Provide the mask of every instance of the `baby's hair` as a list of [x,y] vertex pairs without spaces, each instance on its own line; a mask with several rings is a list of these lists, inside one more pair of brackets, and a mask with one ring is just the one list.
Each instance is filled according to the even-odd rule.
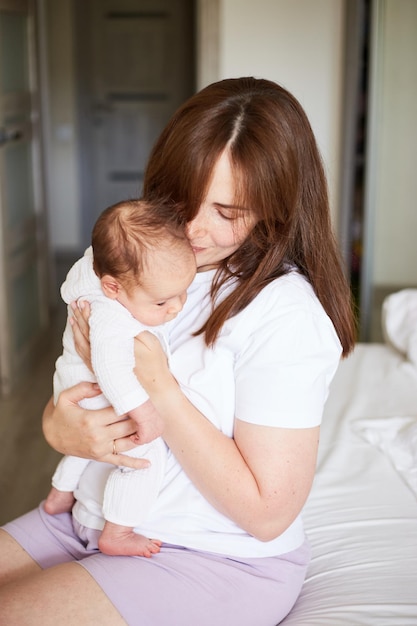
[[168,247],[179,257],[185,253],[192,253],[184,228],[178,221],[171,203],[147,201],[143,199],[124,200],[109,207],[100,215],[94,226],[92,234],[92,244],[94,260],[94,270],[99,278],[107,274],[117,279],[127,288],[134,283],[140,282],[140,278],[146,266],[147,252],[152,249],[163,246]]

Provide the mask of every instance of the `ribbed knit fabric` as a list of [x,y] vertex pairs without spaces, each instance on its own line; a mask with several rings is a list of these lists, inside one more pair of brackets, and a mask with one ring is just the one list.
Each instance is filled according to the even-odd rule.
[[165,471],[167,447],[160,437],[150,443],[137,447],[128,454],[137,458],[147,458],[151,463],[149,468],[138,470],[133,470],[126,468],[119,468],[111,472],[106,484],[103,505],[103,511],[105,519],[111,522],[125,526],[135,527],[145,520],[157,497],[160,490]]

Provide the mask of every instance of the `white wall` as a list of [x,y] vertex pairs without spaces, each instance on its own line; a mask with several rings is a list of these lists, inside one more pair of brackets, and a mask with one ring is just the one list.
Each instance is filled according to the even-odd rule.
[[417,107],[417,2],[413,0],[386,0],[380,3],[379,35],[378,40],[378,71],[375,89],[376,106],[375,137],[372,166],[375,183],[372,211],[373,215],[370,237],[374,252],[372,266],[372,281],[375,286],[417,286],[417,246],[415,241],[417,234]]
[[268,78],[281,84],[295,95],[306,111],[322,153],[328,177],[331,202],[333,214],[336,220],[337,208],[334,203],[338,196],[341,129],[342,68],[343,64],[344,0],[220,0],[219,72],[221,78],[246,75]]

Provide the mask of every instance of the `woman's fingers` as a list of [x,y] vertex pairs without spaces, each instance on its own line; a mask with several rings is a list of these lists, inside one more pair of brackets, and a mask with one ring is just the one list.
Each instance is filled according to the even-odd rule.
[[141,469],[149,466],[149,461],[125,455],[124,453],[134,448],[139,444],[136,433],[137,427],[136,423],[132,419],[128,418],[111,424],[107,427],[107,434],[112,437],[110,442],[111,446],[111,450],[109,454],[103,455],[99,460],[103,462],[107,462],[116,465],[134,469]]
[[75,347],[77,352],[88,368],[92,371],[91,356],[91,351],[89,337],[89,326],[88,322],[90,314],[90,306],[88,302],[82,302],[78,303],[72,302],[71,307],[74,315],[69,320],[72,327]]
[[106,431],[107,425],[115,421],[116,418],[112,408],[94,412],[87,411],[78,406],[81,400],[101,394],[97,384],[82,382],[62,392],[59,397],[55,407],[52,400],[48,402],[43,415],[43,429],[45,437],[49,444],[59,452],[87,458],[96,458],[110,449],[105,447],[107,434]]
[[90,305],[88,301],[81,301],[77,302],[71,302],[71,308],[73,312],[73,317],[77,323],[82,333],[88,338],[89,334],[89,319],[91,311]]
[[128,438],[114,439],[111,445],[112,449],[110,453],[100,458],[100,461],[109,463],[114,465],[121,466],[133,469],[143,469],[149,467],[150,463],[148,460],[144,459],[136,458],[123,454],[123,453],[135,447],[135,444]]
[[80,456],[91,457],[98,461],[119,465],[134,469],[141,469],[149,466],[149,461],[127,456],[122,454],[132,449],[138,444],[130,438],[136,434],[137,426],[131,418],[118,419],[112,407],[96,410],[85,411],[79,407],[78,402],[87,397],[92,397],[101,392],[97,384],[91,383],[81,383],[61,393],[58,402],[62,402],[63,413],[74,423],[79,416],[82,438],[86,447],[80,448]]
[[61,393],[55,407],[52,396],[49,400],[44,410],[42,418],[42,424],[45,437],[49,444],[60,452],[65,453],[66,441],[70,446],[73,438],[78,440],[82,438],[83,433],[79,434],[79,429],[83,422],[82,418],[84,411],[80,408],[79,403],[82,399],[95,396],[101,393],[98,385],[87,382],[82,382],[66,390]]
[[120,420],[116,415],[112,407],[96,410],[85,410],[79,406],[79,402],[86,398],[93,397],[101,393],[97,384],[86,382],[82,382],[62,392],[55,407],[52,397],[45,407],[42,424],[45,438],[51,447],[62,453],[88,458],[134,469],[141,469],[149,466],[149,461],[124,455],[124,453],[134,448],[137,444],[135,440],[137,424],[130,418]]
[[96,383],[85,382],[81,382],[76,385],[67,389],[61,393],[59,397],[58,402],[60,402],[62,397],[62,402],[68,405],[75,405],[79,406],[79,402],[84,399],[94,397],[101,394],[100,386]]
[[125,452],[135,446],[128,438],[136,432],[136,425],[131,419],[119,420],[112,407],[95,410],[85,410],[79,406],[79,402],[84,399],[95,396],[100,393],[99,385],[92,383],[82,382],[62,392],[59,397],[55,408],[51,400],[46,406],[43,417],[43,426],[45,437],[50,445],[62,453],[98,460],[113,453],[113,441],[120,438],[125,441],[119,446],[118,452]]

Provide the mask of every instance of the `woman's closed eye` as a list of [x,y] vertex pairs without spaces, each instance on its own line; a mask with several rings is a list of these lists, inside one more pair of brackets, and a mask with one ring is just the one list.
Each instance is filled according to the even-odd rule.
[[214,206],[219,216],[224,219],[228,221],[234,221],[248,216],[248,209],[240,206],[219,204],[215,203]]
[[223,219],[229,221],[234,221],[240,218],[241,217],[243,212],[239,209],[234,207],[232,208],[221,206],[216,205],[215,209],[216,209],[218,215]]
[[222,209],[217,209],[217,211],[220,217],[228,221],[232,221],[236,219],[237,217],[237,215],[235,211],[231,212],[232,211],[226,211]]

